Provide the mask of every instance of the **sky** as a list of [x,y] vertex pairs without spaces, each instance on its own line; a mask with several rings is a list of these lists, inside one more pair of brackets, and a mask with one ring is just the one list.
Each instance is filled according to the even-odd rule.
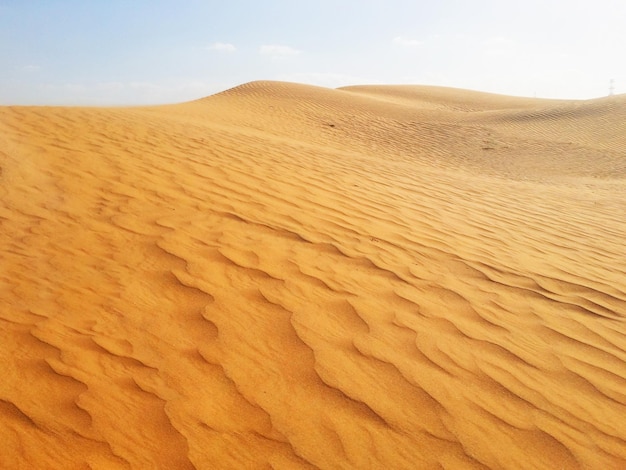
[[418,84],[456,87],[512,95],[547,98],[588,99],[609,95],[611,79],[615,94],[626,93],[626,0],[310,0],[306,1],[270,0],[260,1],[222,0],[0,0],[0,105],[128,105],[174,103],[200,98],[254,80],[280,80],[329,87],[363,84]]

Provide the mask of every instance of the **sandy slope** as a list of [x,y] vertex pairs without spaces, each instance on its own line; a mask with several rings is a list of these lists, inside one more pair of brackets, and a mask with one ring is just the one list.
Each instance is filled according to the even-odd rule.
[[626,462],[626,96],[582,102],[533,100],[430,87],[355,87],[333,90],[286,83],[254,82],[190,104],[140,108],[0,108],[0,352],[4,375],[0,385],[0,468],[449,468],[620,469]]

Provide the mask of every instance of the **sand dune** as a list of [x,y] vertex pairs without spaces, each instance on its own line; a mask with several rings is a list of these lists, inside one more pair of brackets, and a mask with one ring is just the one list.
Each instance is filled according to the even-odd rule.
[[5,376],[0,383],[0,468],[284,468],[458,468],[626,469],[626,95],[581,102],[527,99],[432,87],[362,86],[333,90],[289,83],[253,82],[192,103],[135,108],[0,107],[0,352]]

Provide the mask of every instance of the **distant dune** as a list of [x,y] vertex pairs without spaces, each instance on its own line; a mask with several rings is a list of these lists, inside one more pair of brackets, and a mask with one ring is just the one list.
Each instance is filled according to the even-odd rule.
[[201,100],[177,105],[121,108],[3,107],[0,111],[0,349],[4,377],[0,382],[0,469],[162,468],[167,469],[319,468],[330,469],[626,469],[626,95],[586,101],[563,101],[517,98],[463,90],[414,86],[355,86],[335,90],[280,82],[252,82]]

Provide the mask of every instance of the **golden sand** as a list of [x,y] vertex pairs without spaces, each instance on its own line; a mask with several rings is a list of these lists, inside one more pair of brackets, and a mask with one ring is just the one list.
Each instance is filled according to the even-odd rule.
[[432,87],[362,86],[336,90],[276,82],[253,82],[201,100],[178,105],[132,108],[0,107],[0,247],[0,469],[149,468],[500,469],[624,469],[626,460],[626,95],[582,102],[527,99]]

